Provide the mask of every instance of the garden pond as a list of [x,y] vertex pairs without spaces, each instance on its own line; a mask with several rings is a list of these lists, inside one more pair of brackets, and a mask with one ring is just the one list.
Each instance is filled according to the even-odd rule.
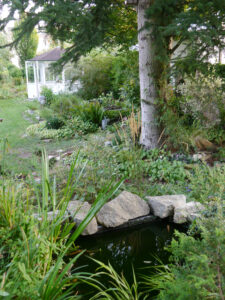
[[133,266],[137,277],[140,275],[145,273],[146,267],[150,267],[160,264],[159,260],[164,264],[168,264],[170,253],[164,249],[170,245],[175,229],[182,232],[187,232],[187,227],[173,224],[167,220],[162,221],[162,220],[120,230],[108,231],[104,233],[92,236],[79,238],[78,243],[81,249],[87,249],[87,253],[79,258],[79,266],[85,266],[81,269],[88,272],[95,273],[98,266],[90,257],[100,261],[106,264],[110,263],[119,274],[123,273],[126,279],[129,283],[133,283],[133,277],[132,266]]

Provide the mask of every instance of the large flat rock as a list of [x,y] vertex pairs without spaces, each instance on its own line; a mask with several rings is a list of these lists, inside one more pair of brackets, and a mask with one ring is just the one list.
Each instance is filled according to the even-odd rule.
[[175,209],[179,207],[184,207],[186,204],[186,196],[184,195],[166,195],[162,196],[147,196],[146,198],[150,207],[151,211],[155,217],[156,216],[160,218],[165,218],[173,215]]
[[137,218],[143,216],[148,215],[150,211],[148,204],[138,196],[127,191],[123,191],[119,196],[104,205],[97,215],[97,221],[104,226],[108,228],[111,228],[119,226],[129,221],[129,220]]
[[[69,215],[73,220],[76,224],[78,226],[83,221],[91,207],[91,206],[88,202],[84,202],[76,200],[68,202],[67,211]],[[82,233],[82,235],[88,235],[95,234],[98,230],[97,222],[95,217],[94,217]]]

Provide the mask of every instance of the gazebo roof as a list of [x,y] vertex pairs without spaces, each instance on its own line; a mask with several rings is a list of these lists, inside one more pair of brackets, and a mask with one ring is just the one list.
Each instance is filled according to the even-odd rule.
[[66,50],[59,48],[61,47],[58,47],[46,52],[40,55],[38,55],[33,58],[28,60],[29,61],[56,61],[60,59],[65,51]]

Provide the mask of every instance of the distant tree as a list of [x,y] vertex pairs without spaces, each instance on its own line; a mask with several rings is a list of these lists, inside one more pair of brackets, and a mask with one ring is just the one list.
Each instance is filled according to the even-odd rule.
[[[25,61],[34,57],[36,53],[38,45],[38,38],[37,29],[36,31],[35,27],[31,33],[25,33],[21,38],[17,44],[16,47],[16,51],[19,58],[20,65],[23,69],[25,66]],[[13,35],[14,39],[17,39],[20,35],[20,27],[21,23],[23,23],[25,18],[23,16],[20,20],[15,22],[15,27],[13,31]]]

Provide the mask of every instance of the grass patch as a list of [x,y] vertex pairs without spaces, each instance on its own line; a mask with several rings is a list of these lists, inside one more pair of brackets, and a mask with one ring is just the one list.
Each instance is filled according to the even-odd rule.
[[[27,127],[33,123],[35,119],[26,115],[26,111],[29,109],[32,109],[32,102],[22,99],[15,99],[13,100],[0,100],[1,104],[0,117],[3,121],[0,125],[0,138],[7,138],[8,142],[8,151],[6,155],[6,168],[13,174],[20,174],[27,175],[32,171],[36,171],[40,172],[40,158],[34,154],[41,150],[44,146],[48,152],[53,151],[60,149],[66,149],[72,147],[74,144],[74,140],[58,141],[57,140],[50,143],[45,142],[39,138],[35,137],[25,136]],[[39,108],[35,102],[35,109]]]

